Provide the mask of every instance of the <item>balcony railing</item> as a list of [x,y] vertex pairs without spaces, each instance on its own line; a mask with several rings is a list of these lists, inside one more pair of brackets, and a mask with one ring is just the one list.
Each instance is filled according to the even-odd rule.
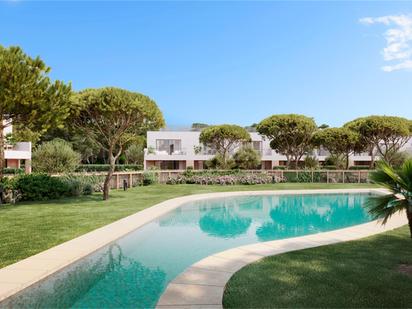
[[152,149],[148,148],[150,149],[145,149],[145,154],[148,155],[186,155],[187,153],[185,149],[184,148],[178,149],[174,149],[173,151],[169,150],[170,151],[164,150]]

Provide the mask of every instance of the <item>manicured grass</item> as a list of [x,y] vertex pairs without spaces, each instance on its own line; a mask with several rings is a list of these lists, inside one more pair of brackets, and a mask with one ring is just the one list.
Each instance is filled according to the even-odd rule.
[[1,237],[0,248],[0,268],[8,265],[61,243],[74,238],[97,228],[144,209],[167,199],[190,194],[224,191],[233,191],[283,189],[308,189],[331,188],[348,188],[371,187],[371,185],[343,184],[269,184],[271,185],[233,186],[168,185],[156,185],[134,188],[127,191],[112,191],[110,200],[103,202],[100,194],[75,198],[70,198],[47,202],[23,203],[15,205],[0,205],[0,233]]
[[332,307],[347,308],[391,308],[410,307],[412,303],[412,277],[398,271],[399,265],[404,264],[412,265],[412,241],[409,235],[408,228],[405,226],[396,230],[356,241],[298,251],[270,257],[247,266],[233,276],[226,287],[223,304],[225,308],[271,308],[294,307],[328,308]]

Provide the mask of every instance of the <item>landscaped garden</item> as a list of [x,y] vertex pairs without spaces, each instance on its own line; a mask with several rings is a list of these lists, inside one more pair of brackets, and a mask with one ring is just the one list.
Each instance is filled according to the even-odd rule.
[[213,185],[206,186],[198,185],[157,185],[136,187],[127,191],[112,191],[110,201],[101,201],[101,195],[97,193],[92,195],[67,198],[42,202],[22,202],[16,205],[3,205],[0,209],[0,232],[2,239],[0,246],[0,268],[8,265],[100,227],[168,199],[184,195],[228,191],[306,189],[360,188],[374,187],[374,185],[368,184],[300,184],[281,183],[277,184],[256,185],[252,186],[238,185],[229,186]]
[[391,308],[409,307],[412,303],[412,295],[410,291],[412,284],[412,249],[409,229],[405,226],[395,230],[360,240],[297,251],[270,257],[249,265],[242,269],[231,278],[226,287],[223,303],[225,308]]
[[[142,304],[154,305],[177,269],[163,261],[147,266],[144,258],[154,259],[172,224],[184,226],[168,254],[182,247],[180,260],[192,250],[183,246],[196,243],[200,246],[186,266],[211,253],[243,244],[316,233],[366,222],[374,218],[388,219],[395,212],[407,210],[408,219],[412,224],[412,162],[403,150],[412,135],[412,121],[405,118],[392,116],[371,116],[358,118],[338,128],[317,125],[312,117],[293,114],[272,115],[249,127],[233,125],[205,125],[199,135],[199,146],[213,151],[213,157],[204,162],[205,171],[194,171],[192,167],[180,172],[150,170],[122,176],[114,172],[142,170],[147,132],[165,127],[162,111],[150,97],[113,86],[72,92],[71,85],[58,81],[52,82],[47,76],[50,70],[39,58],[32,58],[17,47],[4,48],[0,44],[0,108],[0,198],[3,203],[0,207],[0,268],[9,265],[171,198],[192,194],[232,191],[367,188],[382,186],[392,191],[388,195],[372,197],[369,193],[329,196],[321,203],[316,203],[322,196],[311,196],[304,203],[299,196],[254,200],[251,195],[244,200],[220,201],[219,205],[201,204],[190,205],[195,211],[186,213],[179,208],[163,221],[145,222],[164,227],[145,234],[147,252],[134,252],[135,243],[126,245],[124,251],[129,251],[128,264],[113,264],[112,248],[102,247],[109,253],[98,258],[110,257],[107,268],[96,266],[98,276],[89,276],[94,268],[84,264],[83,277],[92,279],[67,301],[71,304],[81,300],[94,287],[97,295],[106,291],[97,287],[97,282],[113,275],[122,288],[123,277],[114,271],[117,266],[126,276],[135,273],[129,269],[138,269],[143,273],[126,282]],[[404,227],[395,231],[354,242],[289,253],[269,258],[246,267],[233,277],[227,287],[224,303],[226,307],[402,307],[412,303],[410,292],[412,255],[408,230]],[[23,174],[23,169],[4,169],[5,155],[4,146],[22,141],[33,142],[33,174]],[[251,129],[270,141],[271,150],[285,157],[285,167],[274,167],[279,170],[262,171],[261,154],[251,147]],[[350,157],[363,152],[370,158],[370,171],[359,171],[357,166],[350,166]],[[191,233],[187,231],[197,232],[197,238],[185,243],[180,240]],[[329,155],[320,163],[316,151],[326,151]],[[124,303],[135,305],[130,295],[123,294]],[[125,256],[121,245],[117,244],[119,261]],[[15,131],[7,136],[2,136],[12,123]],[[129,235],[140,237],[140,230],[135,228]],[[49,293],[59,300],[54,291],[48,290],[43,299],[47,299]],[[207,244],[220,242],[219,246],[207,248]],[[111,291],[111,280],[103,285]],[[158,242],[153,249],[150,236]],[[140,289],[136,282],[141,283],[148,290]],[[167,176],[159,184],[159,175]],[[259,224],[251,224],[254,219],[260,219]],[[290,220],[295,224],[288,230]],[[123,187],[124,191],[110,189]],[[374,164],[377,158],[383,163]],[[161,252],[161,257],[170,256]]]

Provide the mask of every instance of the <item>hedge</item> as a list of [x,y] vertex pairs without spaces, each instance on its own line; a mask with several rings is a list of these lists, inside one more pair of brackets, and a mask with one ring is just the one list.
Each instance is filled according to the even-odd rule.
[[[81,164],[83,165],[79,165],[75,172],[105,172],[109,170],[110,166],[109,164]],[[128,164],[120,165],[120,164],[115,166],[115,171],[121,172],[124,171],[136,171],[143,170],[143,165],[139,164]]]

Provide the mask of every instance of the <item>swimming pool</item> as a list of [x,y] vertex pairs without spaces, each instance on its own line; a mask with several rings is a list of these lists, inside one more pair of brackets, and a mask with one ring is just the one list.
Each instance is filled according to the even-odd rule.
[[7,307],[54,307],[93,308],[127,307],[140,308],[154,307],[168,283],[190,265],[208,255],[234,247],[252,243],[299,236],[351,226],[371,221],[362,206],[369,194],[361,193],[348,193],[346,194],[312,194],[239,196],[190,202],[149,223],[102,249],[68,267],[62,271],[9,299],[0,305]]

